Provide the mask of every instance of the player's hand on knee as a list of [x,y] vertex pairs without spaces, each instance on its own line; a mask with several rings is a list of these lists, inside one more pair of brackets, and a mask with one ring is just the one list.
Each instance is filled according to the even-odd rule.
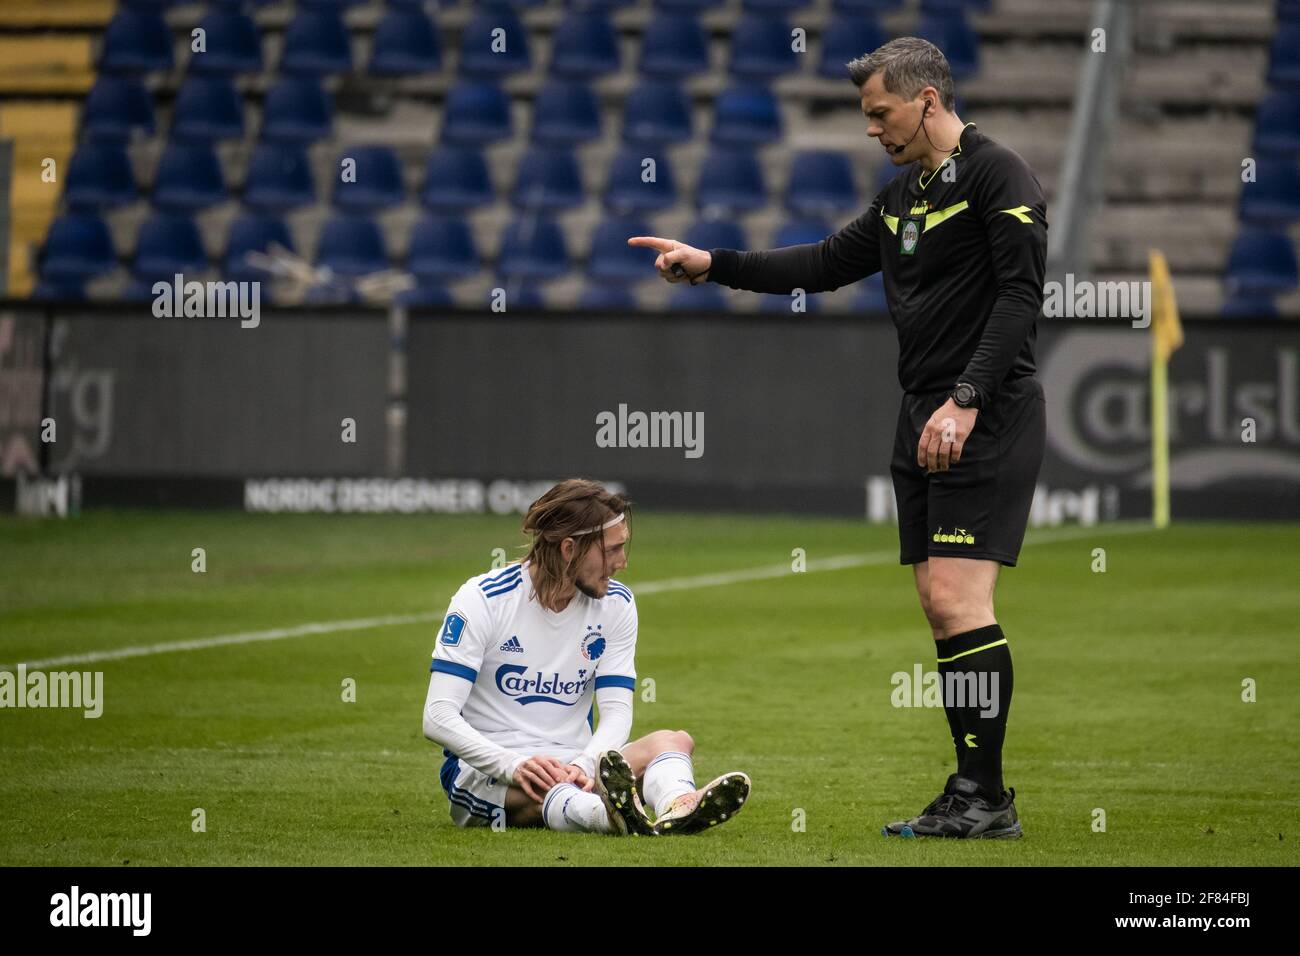
[[589,792],[593,789],[594,784],[581,767],[574,764],[570,764],[565,767],[566,773],[566,782],[570,782],[584,791]]
[[539,755],[527,759],[516,769],[513,782],[537,803],[543,802],[546,794],[554,785],[565,782],[565,773],[563,765],[554,757]]
[[629,238],[628,244],[632,246],[652,248],[659,253],[655,263],[656,268],[665,280],[673,283],[688,282],[695,284],[706,281],[711,265],[711,253],[705,250],[697,249],[676,240],[645,236]]

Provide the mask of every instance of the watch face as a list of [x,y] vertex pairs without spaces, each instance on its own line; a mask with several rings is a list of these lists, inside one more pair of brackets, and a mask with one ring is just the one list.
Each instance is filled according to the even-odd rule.
[[972,387],[965,384],[961,384],[955,389],[954,398],[957,404],[964,407],[968,406],[974,398],[974,391]]

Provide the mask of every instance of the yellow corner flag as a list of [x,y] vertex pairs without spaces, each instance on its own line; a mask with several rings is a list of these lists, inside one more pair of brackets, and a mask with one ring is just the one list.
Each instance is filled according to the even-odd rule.
[[1184,337],[1167,262],[1160,250],[1151,249],[1149,256],[1152,353],[1151,379],[1153,524],[1158,528],[1167,527],[1170,521],[1170,497],[1168,445],[1167,363],[1173,352],[1183,344]]

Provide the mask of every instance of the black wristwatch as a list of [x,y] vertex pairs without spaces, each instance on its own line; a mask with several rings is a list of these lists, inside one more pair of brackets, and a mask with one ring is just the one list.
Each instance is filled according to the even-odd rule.
[[959,407],[980,409],[981,405],[981,398],[978,389],[972,384],[965,382],[959,382],[954,389],[950,397]]

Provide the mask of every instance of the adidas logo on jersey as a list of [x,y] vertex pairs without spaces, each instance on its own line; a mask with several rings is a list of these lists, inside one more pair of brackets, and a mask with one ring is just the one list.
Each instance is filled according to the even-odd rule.
[[512,636],[509,640],[500,645],[499,650],[507,652],[523,653],[524,649],[519,641],[517,636]]

